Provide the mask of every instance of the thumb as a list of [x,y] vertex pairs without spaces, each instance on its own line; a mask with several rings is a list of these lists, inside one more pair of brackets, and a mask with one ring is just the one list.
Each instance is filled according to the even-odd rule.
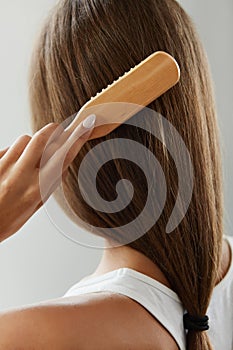
[[[90,135],[93,130],[96,120],[96,115],[94,114],[89,115],[87,118],[86,117],[82,123],[83,130],[84,134],[82,135],[81,136],[81,137],[84,136],[84,140],[85,139],[90,136]],[[74,132],[73,135],[75,132],[74,130]]]
[[67,144],[70,145],[71,145],[76,141],[80,141],[82,140],[86,142],[91,133],[94,128],[94,127],[96,120],[96,116],[95,114],[91,114],[82,121],[71,134],[67,140]]
[[67,140],[65,145],[66,149],[69,149],[64,164],[64,168],[66,169],[68,164],[70,164],[74,159],[77,155],[81,148],[88,139],[94,128],[96,120],[96,116],[95,114],[91,114],[81,123],[79,125],[70,136]]

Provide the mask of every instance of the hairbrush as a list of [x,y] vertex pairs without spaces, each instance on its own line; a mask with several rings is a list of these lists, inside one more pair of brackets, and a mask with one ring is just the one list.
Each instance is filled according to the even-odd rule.
[[180,72],[179,65],[173,57],[167,53],[162,51],[157,51],[149,56],[105,88],[84,104],[75,117],[72,122],[66,129],[72,132],[89,114],[96,114],[96,119],[95,126],[89,137],[89,140],[104,136],[112,131],[142,109],[173,87],[180,80]]

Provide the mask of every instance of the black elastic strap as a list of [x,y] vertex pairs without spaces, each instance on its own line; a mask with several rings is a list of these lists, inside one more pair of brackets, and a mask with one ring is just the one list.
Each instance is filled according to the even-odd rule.
[[192,316],[188,313],[187,313],[183,315],[184,328],[186,329],[196,331],[205,331],[209,329],[209,323],[208,325],[209,318],[206,314],[204,317],[196,317]]

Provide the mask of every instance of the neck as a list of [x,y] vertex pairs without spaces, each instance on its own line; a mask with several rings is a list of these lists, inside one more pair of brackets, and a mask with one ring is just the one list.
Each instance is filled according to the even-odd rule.
[[[125,267],[133,269],[155,279],[163,284],[169,288],[171,287],[168,281],[165,276],[156,264],[142,253],[128,246],[118,246],[120,247],[107,248],[103,251],[103,255],[97,268],[91,276],[95,276],[103,274],[120,268]],[[216,284],[220,282],[227,272],[229,268],[231,260],[229,244],[223,239],[222,254],[222,258],[219,273],[220,277],[216,283]]]
[[95,276],[103,274],[119,268],[125,267],[130,268],[154,278],[165,285],[170,287],[169,283],[162,272],[154,262],[142,253],[128,246],[121,246],[112,248],[106,248],[103,253],[101,260],[97,268],[92,276]]

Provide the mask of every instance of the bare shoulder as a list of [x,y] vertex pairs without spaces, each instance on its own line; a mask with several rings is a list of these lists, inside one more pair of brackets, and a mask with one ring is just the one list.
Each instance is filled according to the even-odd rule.
[[45,350],[49,349],[64,350],[68,348],[72,349],[89,350],[121,349],[160,350],[165,348],[168,350],[177,350],[178,348],[175,341],[159,322],[156,321],[140,304],[125,296],[108,292],[102,292],[98,293],[91,293],[74,297],[68,297],[45,301],[36,305],[27,306],[22,308],[0,313],[0,350],[20,350],[22,349]]

